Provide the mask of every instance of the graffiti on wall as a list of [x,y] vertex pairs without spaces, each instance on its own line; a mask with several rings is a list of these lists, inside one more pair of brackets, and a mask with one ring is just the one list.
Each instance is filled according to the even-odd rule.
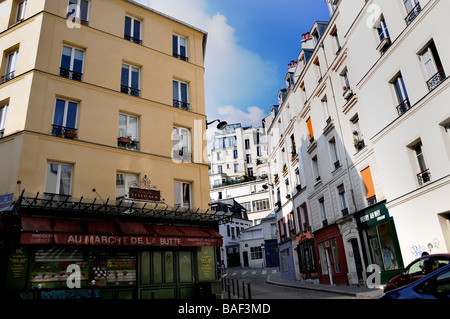
[[424,251],[425,252],[432,254],[434,250],[439,249],[439,241],[437,238],[433,238],[432,240],[425,245],[421,244],[415,244],[411,246],[411,253],[412,253],[414,257],[420,257]]

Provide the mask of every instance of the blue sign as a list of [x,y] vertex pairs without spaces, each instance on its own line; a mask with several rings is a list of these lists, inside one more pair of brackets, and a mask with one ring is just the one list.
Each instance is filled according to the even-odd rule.
[[13,203],[13,198],[14,194],[8,194],[6,195],[1,195],[0,198],[0,206],[5,206],[9,205]]

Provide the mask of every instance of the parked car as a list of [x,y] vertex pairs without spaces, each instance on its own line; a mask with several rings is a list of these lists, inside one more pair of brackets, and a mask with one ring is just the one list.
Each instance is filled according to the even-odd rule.
[[389,280],[384,289],[384,293],[385,292],[407,285],[420,279],[438,269],[450,263],[450,254],[432,254],[420,257],[415,260],[408,265],[401,274],[398,275]]
[[396,289],[391,290],[384,293],[379,296],[378,299],[450,299],[450,264],[447,265],[411,283]]

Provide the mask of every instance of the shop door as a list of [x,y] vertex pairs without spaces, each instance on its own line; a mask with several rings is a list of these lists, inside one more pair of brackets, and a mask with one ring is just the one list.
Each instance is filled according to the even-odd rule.
[[333,285],[334,284],[333,279],[333,275],[334,271],[332,265],[331,255],[330,252],[330,248],[326,248],[325,250],[326,262],[327,271],[329,276],[330,284],[331,285]]
[[359,249],[358,243],[357,239],[352,239],[351,241],[353,253],[354,258],[355,262],[356,269],[359,282],[362,282],[363,280],[362,271],[363,273],[363,268],[361,256]]

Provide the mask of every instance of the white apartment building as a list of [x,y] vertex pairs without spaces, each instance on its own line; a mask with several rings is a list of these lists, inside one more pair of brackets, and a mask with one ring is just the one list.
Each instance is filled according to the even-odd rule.
[[382,283],[401,271],[402,267],[423,252],[447,252],[449,245],[449,206],[443,195],[449,193],[450,163],[450,110],[444,101],[449,98],[447,77],[450,49],[445,28],[436,26],[436,21],[445,21],[444,12],[449,12],[449,4],[442,1],[392,0],[367,1],[359,3],[327,0],[331,17],[329,22],[316,22],[310,31],[303,34],[302,47],[297,59],[289,64],[285,87],[278,92],[279,103],[264,120],[269,142],[269,184],[276,204],[282,276],[286,279],[311,279],[327,284],[361,284],[367,279],[366,266],[373,264],[379,265]]

